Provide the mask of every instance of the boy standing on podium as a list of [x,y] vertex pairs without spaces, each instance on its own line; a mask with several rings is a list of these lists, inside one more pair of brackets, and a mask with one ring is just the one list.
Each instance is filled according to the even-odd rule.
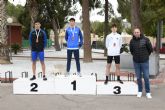
[[81,48],[83,44],[83,38],[80,28],[79,29],[76,25],[75,27],[75,20],[74,18],[70,18],[69,23],[70,26],[66,29],[65,38],[65,39],[67,43],[67,66],[65,76],[71,75],[69,74],[71,65],[72,53],[74,54],[75,62],[76,60],[77,71],[77,75],[81,77],[80,64],[79,52],[79,48]]
[[47,79],[45,75],[45,70],[44,55],[44,50],[47,44],[47,37],[45,31],[40,28],[41,26],[41,25],[40,21],[35,21],[34,24],[34,30],[31,31],[29,37],[30,44],[31,48],[31,52],[32,64],[33,77],[29,79],[31,80],[35,80],[36,78],[36,64],[37,58],[39,58],[42,68],[43,76],[43,80],[47,80]]
[[113,24],[111,27],[111,31],[112,31],[108,36],[107,34],[106,41],[106,45],[105,43],[107,50],[107,58],[106,73],[106,79],[104,83],[105,84],[109,83],[108,82],[108,77],[110,73],[110,70],[113,59],[115,62],[116,69],[115,73],[117,76],[117,81],[122,84],[123,84],[123,82],[120,78],[120,50],[122,46],[122,40],[121,35],[117,33],[117,28],[116,24]]

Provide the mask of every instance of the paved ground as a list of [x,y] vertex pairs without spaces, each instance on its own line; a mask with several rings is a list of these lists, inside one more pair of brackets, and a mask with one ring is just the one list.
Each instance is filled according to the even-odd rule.
[[13,95],[12,92],[12,84],[1,84],[0,82],[0,110],[164,110],[165,108],[164,99],[165,101],[165,83],[163,84],[155,85],[151,87],[153,97],[152,99],[148,99],[144,96],[141,98],[136,98],[136,96],[112,96],[104,95],[100,96],[86,95]]

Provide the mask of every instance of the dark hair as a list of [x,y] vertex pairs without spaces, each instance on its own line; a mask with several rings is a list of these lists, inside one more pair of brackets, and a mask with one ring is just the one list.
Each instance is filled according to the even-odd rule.
[[111,25],[111,28],[116,27],[118,26],[114,23]]
[[69,21],[75,21],[75,18],[70,18]]
[[133,28],[133,30],[138,29],[141,31],[140,27],[136,26]]
[[37,23],[41,23],[40,20],[36,20],[35,19],[34,24]]

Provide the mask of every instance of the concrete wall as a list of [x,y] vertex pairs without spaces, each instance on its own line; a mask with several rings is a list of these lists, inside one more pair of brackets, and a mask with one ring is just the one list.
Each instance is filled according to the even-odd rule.
[[[127,53],[123,53],[122,55],[121,53],[121,60],[120,65],[121,71],[122,69],[127,70],[131,72],[134,72],[134,67],[132,57],[132,55]],[[159,72],[159,55],[154,53],[153,52],[150,56],[149,61],[149,67],[150,75],[152,76],[156,76]]]

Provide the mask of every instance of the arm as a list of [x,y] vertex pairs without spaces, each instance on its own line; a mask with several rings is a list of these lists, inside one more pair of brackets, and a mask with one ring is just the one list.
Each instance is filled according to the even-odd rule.
[[121,35],[120,38],[120,48],[122,48],[123,41]]
[[44,36],[44,49],[47,45],[47,37],[45,32],[43,30]]
[[32,32],[30,32],[29,37],[29,43],[31,47],[32,45]]
[[105,45],[108,50],[109,41],[108,43],[108,36],[106,36],[106,44]]
[[80,42],[80,48],[83,44],[83,36],[81,30],[79,28],[79,32]]
[[131,39],[129,47],[130,49],[131,54],[133,55],[133,48],[132,41]]
[[149,39],[147,37],[146,42],[146,46],[149,53],[149,56],[153,51],[152,45]]
[[68,39],[68,33],[66,28],[65,37],[66,43]]

